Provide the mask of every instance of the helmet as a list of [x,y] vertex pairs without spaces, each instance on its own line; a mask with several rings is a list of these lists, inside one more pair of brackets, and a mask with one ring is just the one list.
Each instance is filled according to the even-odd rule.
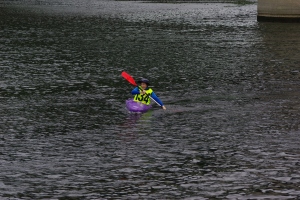
[[146,83],[148,86],[150,84],[149,80],[145,78],[141,78],[138,82],[139,84],[142,83]]

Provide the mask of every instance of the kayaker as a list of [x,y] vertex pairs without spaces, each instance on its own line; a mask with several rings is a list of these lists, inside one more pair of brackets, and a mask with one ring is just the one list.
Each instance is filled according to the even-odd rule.
[[157,102],[161,105],[162,109],[166,110],[166,108],[163,104],[162,102],[156,95],[151,88],[148,87],[150,84],[148,79],[142,78],[137,82],[140,84],[140,87],[137,87],[132,90],[132,95],[136,95],[134,97],[134,101],[143,103],[144,104],[149,105],[150,103],[150,99],[152,99],[148,96],[150,96]]

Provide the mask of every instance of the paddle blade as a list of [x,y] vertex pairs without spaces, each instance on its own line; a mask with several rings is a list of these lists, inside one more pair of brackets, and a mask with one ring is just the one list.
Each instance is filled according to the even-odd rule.
[[137,86],[137,85],[133,77],[126,72],[124,70],[121,74],[122,77],[124,78],[130,83],[135,86]]

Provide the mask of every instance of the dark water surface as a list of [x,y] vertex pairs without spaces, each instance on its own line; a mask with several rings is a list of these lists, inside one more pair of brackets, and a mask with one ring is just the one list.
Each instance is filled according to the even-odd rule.
[[[300,142],[299,137],[300,85],[300,24],[257,23],[256,19],[257,3],[244,5],[230,4],[157,4],[153,3],[82,0],[46,1],[0,1],[0,199],[227,199],[300,199]],[[136,78],[143,76],[151,79],[154,90],[168,108],[165,112],[154,104],[152,110],[142,115],[129,114],[125,107],[125,100],[129,98],[132,87],[119,75],[124,69]]]

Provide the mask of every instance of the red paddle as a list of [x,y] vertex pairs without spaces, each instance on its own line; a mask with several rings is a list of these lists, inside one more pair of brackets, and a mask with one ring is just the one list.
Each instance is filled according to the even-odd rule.
[[122,71],[121,76],[122,74],[122,77],[126,79],[128,82],[135,86],[137,86],[137,84],[132,76],[127,73],[128,72]]
[[[128,72],[122,71],[121,76],[124,78],[130,83],[135,86],[138,86],[138,87],[141,91],[142,89],[143,88],[139,88],[141,87],[137,85],[137,84],[132,76],[127,73]],[[163,106],[161,105],[150,96],[149,96],[152,100],[160,106]]]

